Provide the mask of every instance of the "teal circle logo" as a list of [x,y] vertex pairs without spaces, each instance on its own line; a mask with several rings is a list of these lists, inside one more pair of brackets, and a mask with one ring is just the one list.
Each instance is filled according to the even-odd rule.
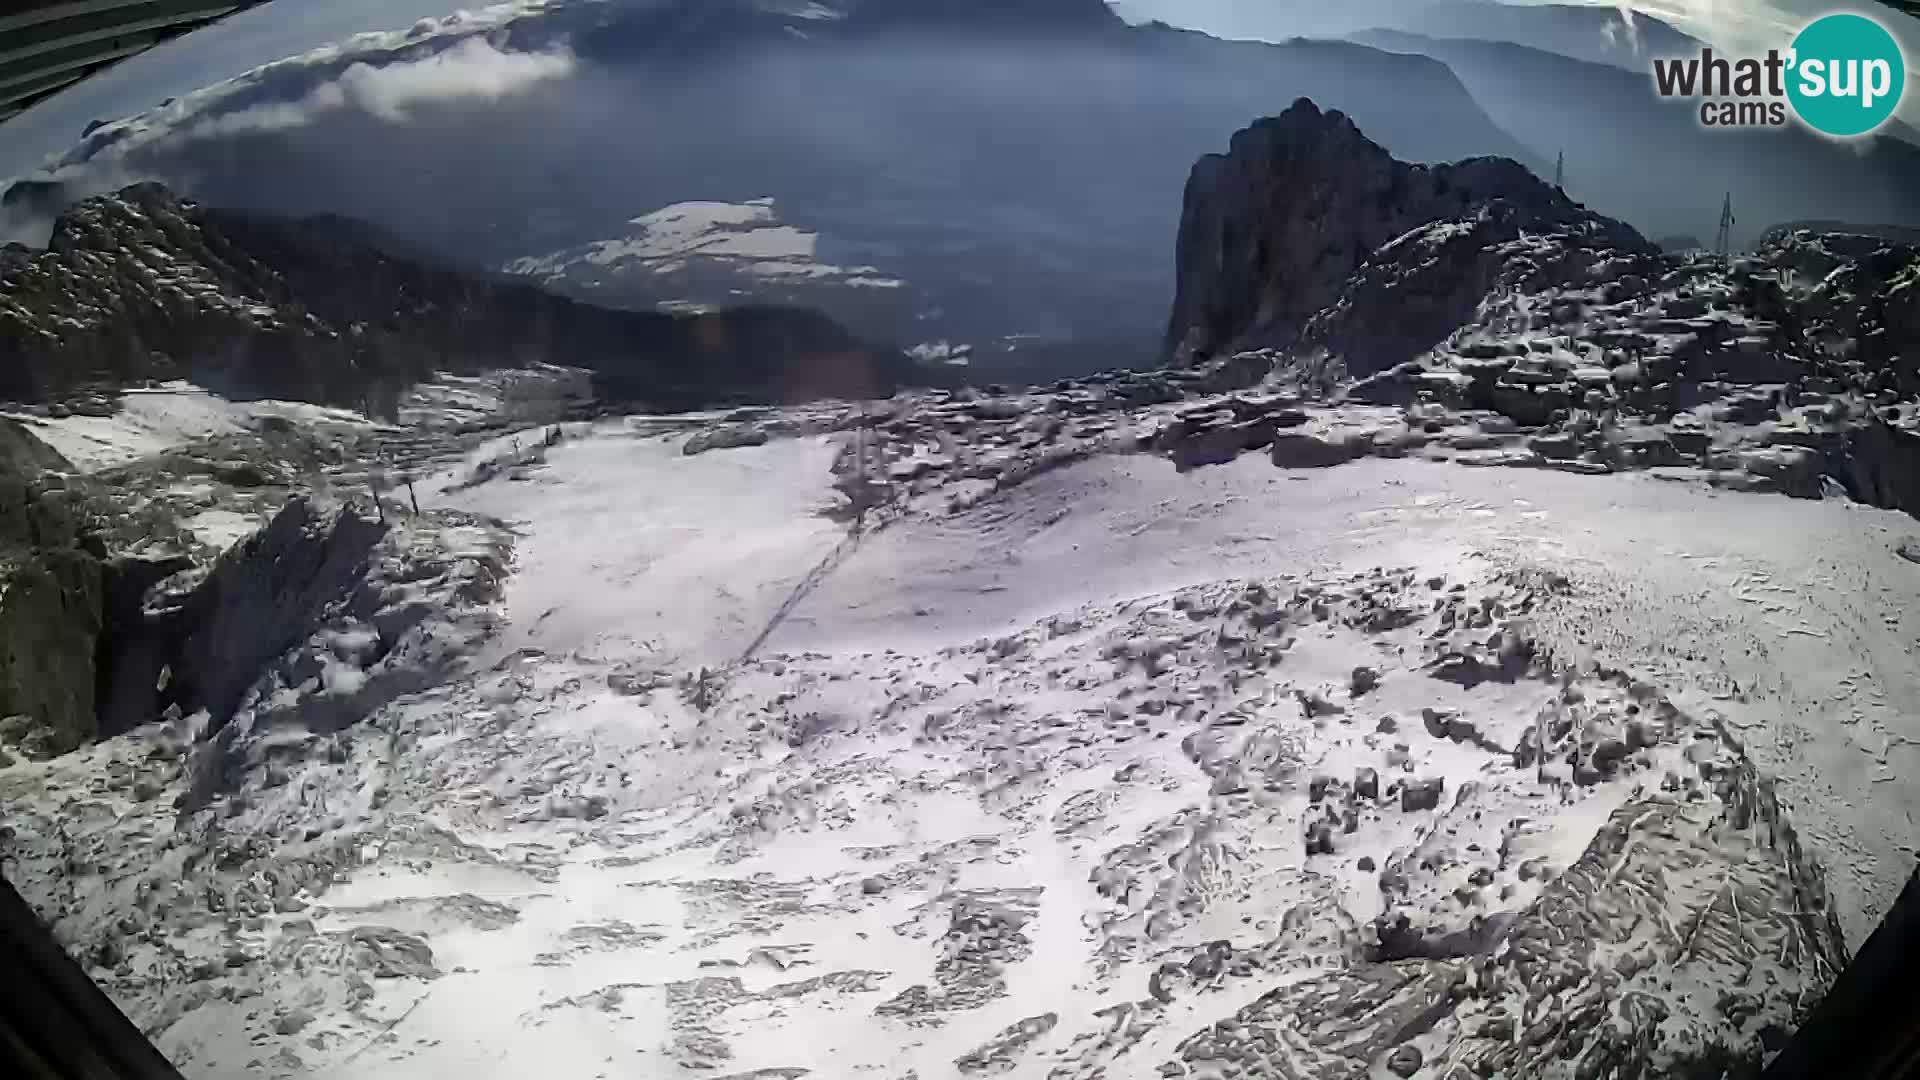
[[1906,86],[1906,64],[1897,39],[1876,21],[1853,13],[1825,15],[1806,26],[1793,41],[1787,90],[1790,102],[1802,121],[1820,133],[1838,137],[1854,137],[1872,132],[1895,113]]

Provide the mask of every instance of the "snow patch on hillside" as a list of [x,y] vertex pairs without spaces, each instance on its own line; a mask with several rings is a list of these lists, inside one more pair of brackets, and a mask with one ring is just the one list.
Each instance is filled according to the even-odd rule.
[[366,425],[366,418],[355,412],[300,402],[272,400],[235,401],[193,384],[177,381],[155,387],[127,389],[116,412],[103,416],[72,414],[58,417],[36,413],[14,412],[3,414],[28,426],[42,440],[84,472],[92,472],[166,452],[198,439],[247,430],[268,416],[305,423],[324,422]]
[[837,266],[822,258],[818,233],[779,222],[771,197],[740,203],[692,201],[673,204],[632,219],[628,235],[551,253],[514,260],[504,266],[506,273],[528,275],[550,284],[571,280],[588,285],[602,285],[607,277],[635,273],[667,281],[697,265],[713,270],[725,270],[774,283],[833,282],[859,288],[899,288],[902,283],[871,266]]
[[[201,1076],[635,1075],[1132,1077],[1177,1074],[1273,1075],[1282,1056],[1319,1055],[1357,1075],[1417,1049],[1428,1061],[1490,1060],[1521,1076],[1580,1047],[1500,1034],[1500,1019],[1555,1011],[1565,986],[1662,1002],[1670,1051],[1748,1047],[1830,977],[1843,945],[1809,911],[1808,871],[1748,760],[1773,776],[1855,942],[1899,886],[1914,833],[1896,778],[1920,742],[1920,666],[1892,641],[1919,633],[1900,517],[1833,504],[1707,493],[1641,476],[1580,478],[1389,459],[1291,471],[1252,457],[1184,474],[1157,457],[1093,455],[956,506],[856,524],[824,514],[848,432],[690,453],[656,421],[569,425],[562,441],[516,458],[478,483],[436,481],[427,508],[501,518],[519,534],[492,641],[472,668],[295,753],[290,741],[207,822],[226,917],[179,904],[152,914],[153,934],[87,954],[105,983],[184,1069]],[[36,868],[72,854],[136,860],[109,875],[186,873],[170,804],[181,777],[157,728],[0,776]],[[1331,1014],[1396,1031],[1472,967],[1475,992],[1420,1033],[1328,1041]],[[116,943],[118,911],[67,930]]]
[[[502,481],[436,497],[436,501],[507,520],[520,531],[518,568],[506,595],[514,620],[504,644],[639,663],[668,670],[729,662],[768,625],[789,594],[841,542],[841,529],[821,513],[833,503],[830,470],[839,446],[828,437],[797,439],[686,456],[677,438],[637,434],[620,423],[598,427],[596,437],[567,441],[545,452],[543,465]],[[508,443],[532,445],[532,435],[509,436]]]

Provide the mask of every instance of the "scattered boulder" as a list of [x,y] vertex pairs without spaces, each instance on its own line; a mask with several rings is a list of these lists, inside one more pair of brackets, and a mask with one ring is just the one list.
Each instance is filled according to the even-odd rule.
[[684,455],[693,456],[713,450],[764,445],[769,441],[769,434],[760,427],[750,424],[726,424],[702,431],[692,436],[683,444],[682,451]]
[[1377,800],[1380,795],[1379,777],[1377,771],[1371,768],[1360,768],[1356,772],[1353,784],[1353,790],[1356,797],[1372,800]]
[[1276,432],[1272,438],[1270,456],[1274,465],[1284,468],[1325,468],[1345,463],[1363,455],[1365,451],[1365,443],[1341,433],[1321,433],[1308,430],[1296,429]]
[[1309,820],[1304,827],[1306,856],[1327,855],[1335,853],[1332,823],[1325,820]]
[[1423,1055],[1417,1047],[1410,1045],[1401,1045],[1388,1054],[1385,1065],[1388,1071],[1401,1078],[1410,1078],[1419,1072],[1424,1062]]
[[1411,779],[1402,783],[1400,789],[1401,808],[1403,812],[1413,812],[1438,809],[1445,787],[1445,778],[1432,778],[1430,779]]

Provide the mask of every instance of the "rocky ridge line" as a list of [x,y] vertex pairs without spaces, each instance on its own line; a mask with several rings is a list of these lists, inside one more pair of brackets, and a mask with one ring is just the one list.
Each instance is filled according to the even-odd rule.
[[[1176,257],[1176,292],[1165,345],[1165,356],[1178,367],[1255,346],[1329,350],[1356,375],[1392,366],[1443,339],[1493,290],[1534,287],[1612,254],[1647,255],[1656,250],[1627,225],[1589,212],[1512,160],[1482,157],[1437,167],[1403,163],[1363,135],[1348,117],[1302,98],[1283,112],[1236,133],[1228,154],[1206,156],[1196,164],[1186,187]],[[1394,317],[1380,320],[1390,298]]]
[[883,396],[919,373],[902,354],[861,343],[824,316],[802,310],[747,308],[697,315],[615,310],[561,298],[533,287],[426,265],[385,253],[366,227],[329,218],[293,222],[204,207],[150,183],[79,203],[61,215],[45,252],[10,244],[0,259],[0,399],[36,402],[147,379],[187,378],[229,393],[343,404],[390,416],[407,388],[440,372],[473,372],[545,362],[588,364],[604,397],[681,408],[728,402],[803,400],[812,396]]

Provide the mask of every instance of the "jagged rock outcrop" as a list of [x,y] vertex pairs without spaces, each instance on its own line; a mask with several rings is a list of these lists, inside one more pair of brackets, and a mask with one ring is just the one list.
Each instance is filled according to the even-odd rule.
[[72,464],[17,421],[0,419],[0,473],[25,476],[48,470],[66,471]]
[[1795,234],[1802,233],[1869,236],[1901,244],[1920,244],[1920,227],[1892,224],[1863,224],[1856,222],[1823,219],[1780,222],[1763,230],[1756,247],[1761,250],[1779,246],[1792,240]]
[[[567,48],[585,68],[612,67],[629,94],[683,96],[691,108],[647,110],[645,134],[606,142],[567,135],[567,82],[529,117],[513,154],[499,154],[495,134],[467,124],[443,132],[489,166],[476,172],[454,164],[466,158],[407,123],[378,136],[379,153],[342,155],[324,149],[336,113],[263,143],[243,134],[238,146],[201,126],[220,111],[191,102],[96,129],[74,148],[60,176],[71,192],[130,174],[160,178],[206,202],[299,216],[323,209],[370,222],[462,265],[517,269],[582,300],[623,309],[658,304],[738,305],[742,299],[820,309],[864,340],[910,345],[944,341],[1056,363],[1054,378],[1152,354],[1164,325],[1174,203],[1191,162],[1241,123],[1302,95],[1346,109],[1403,159],[1437,161],[1490,153],[1523,158],[1528,149],[1493,122],[1445,64],[1427,58],[1328,40],[1233,40],[1124,21],[1102,0],[649,0],[643,3],[544,4],[283,67],[252,78],[242,99],[295,102],[351,67],[422,63],[467,39],[521,55]],[[644,216],[684,208],[681,228],[713,220],[710,199],[738,212],[765,201],[775,229],[749,242],[731,225],[707,243],[645,245]],[[20,183],[13,204],[25,235],[38,235],[67,196],[40,175]],[[321,181],[304,162],[318,152],[338,170],[338,182]],[[208,137],[173,140],[157,134],[176,122]]]
[[187,713],[206,708],[215,726],[225,723],[239,707],[267,664],[310,634],[325,606],[349,594],[366,576],[369,556],[387,531],[385,523],[366,517],[351,507],[326,513],[306,498],[296,498],[264,529],[224,553],[207,577],[170,617],[182,635],[175,673],[167,697]]
[[59,478],[43,478],[41,469],[65,465],[58,455],[17,424],[0,420],[0,740],[33,754],[59,753],[76,747],[94,735],[93,649],[102,621],[103,573],[97,551],[82,546],[85,513]]
[[[115,509],[110,499],[60,474],[24,476],[0,470],[0,742],[33,757],[56,755],[159,718],[205,711],[216,729],[231,717],[275,659],[313,633],[324,612],[365,584],[371,553],[387,527],[348,508],[323,513],[307,497],[296,498],[265,527],[197,574],[193,557],[164,550],[109,552]],[[370,614],[382,606],[377,594],[365,606]]]
[[0,559],[0,718],[0,738],[34,755],[61,753],[75,748],[95,736],[93,648],[102,624],[103,596],[101,563],[90,554],[77,548],[52,548]]
[[1409,360],[1467,321],[1481,301],[1497,289],[1520,289],[1582,270],[1616,252],[1643,253],[1655,250],[1630,227],[1587,211],[1513,161],[1488,157],[1429,167],[1398,162],[1343,115],[1302,98],[1279,116],[1259,121],[1235,135],[1229,153],[1201,158],[1187,185],[1177,248],[1176,295],[1165,343],[1166,358],[1179,367],[1255,345],[1326,352],[1360,375]]
[[[1838,970],[1846,961],[1842,937],[1825,900],[1823,878],[1781,813],[1772,787],[1741,762],[1713,779],[1720,806],[1661,795],[1628,803],[1609,817],[1577,861],[1524,910],[1473,920],[1474,931],[1385,962],[1358,964],[1269,992],[1231,1017],[1184,1040],[1178,1053],[1193,1073],[1220,1077],[1503,1076],[1677,1076],[1750,1075],[1802,1018],[1790,1000],[1753,991],[1806,970]],[[1714,878],[1710,901],[1670,917],[1669,899],[1693,887],[1722,846],[1744,852]],[[1557,1071],[1575,1061],[1587,1063],[1582,1071]]]
[[369,518],[351,505],[327,510],[299,499],[256,536],[228,552],[201,588],[154,622],[184,628],[173,663],[179,689],[161,694],[172,714],[207,709],[207,735],[196,748],[189,807],[201,806],[288,754],[325,753],[328,740],[402,695],[421,691],[440,682],[492,629],[489,608],[506,576],[508,541],[498,530],[460,514],[436,513],[394,524]]
[[1920,246],[1873,233],[1776,230],[1740,275],[1746,298],[1757,310],[1778,320],[1789,345],[1806,361],[1807,373],[1831,393],[1831,403],[1855,420],[1821,451],[1854,498],[1920,515]]
[[390,414],[401,390],[435,371],[470,371],[554,361],[594,369],[603,395],[673,408],[728,401],[788,401],[818,396],[883,396],[915,374],[902,353],[863,344],[821,314],[778,308],[745,308],[702,315],[612,310],[558,297],[536,288],[436,267],[392,255],[367,240],[367,230],[333,219],[290,221],[206,208],[149,183],[79,203],[62,215],[44,253],[12,252],[0,266],[0,398],[34,401],[56,398],[84,386],[183,376],[228,392],[340,403]]

